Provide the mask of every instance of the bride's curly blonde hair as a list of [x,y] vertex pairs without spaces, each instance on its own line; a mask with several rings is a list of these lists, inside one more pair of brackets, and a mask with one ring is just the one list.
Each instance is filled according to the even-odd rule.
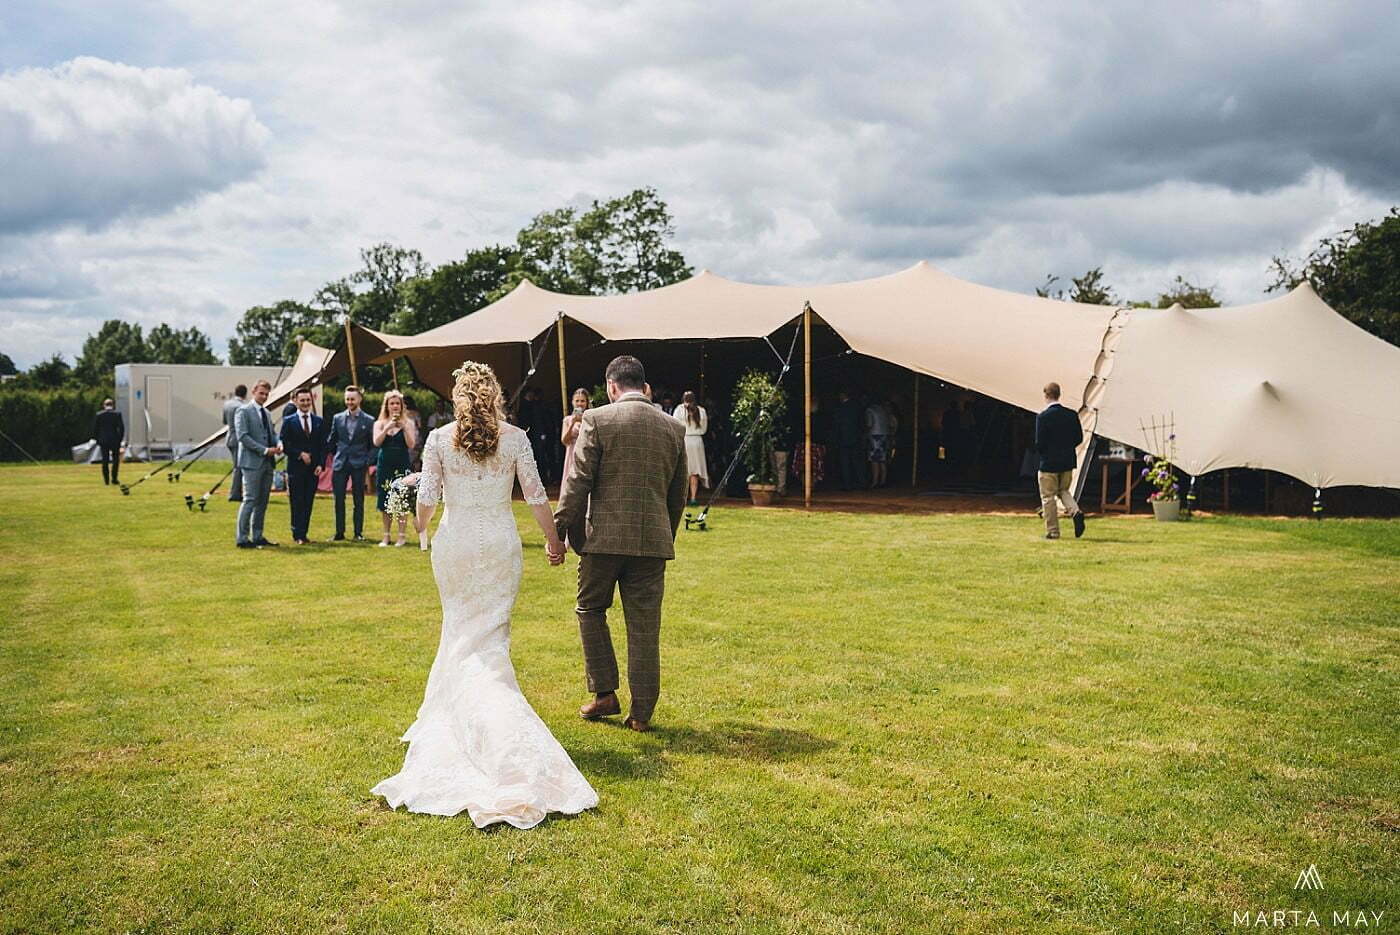
[[454,441],[456,446],[478,460],[493,456],[499,448],[500,424],[504,416],[502,387],[492,369],[484,363],[466,361],[453,374],[455,380],[452,396],[456,426]]

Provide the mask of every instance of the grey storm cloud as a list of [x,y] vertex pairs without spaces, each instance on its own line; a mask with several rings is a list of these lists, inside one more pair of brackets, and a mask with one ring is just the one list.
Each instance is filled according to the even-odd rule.
[[27,68],[0,75],[0,233],[34,232],[75,224],[97,229],[119,218],[161,214],[204,193],[223,188],[258,171],[265,163],[263,152],[269,133],[257,120],[249,102],[229,98],[193,80],[189,73],[179,69],[139,68],[83,56],[53,68]]

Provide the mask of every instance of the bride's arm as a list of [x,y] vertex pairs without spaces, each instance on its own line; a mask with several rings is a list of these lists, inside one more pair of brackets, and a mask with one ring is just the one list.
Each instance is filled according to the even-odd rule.
[[417,531],[421,534],[426,532],[441,497],[442,485],[442,460],[437,446],[438,436],[430,433],[426,440],[422,456],[422,470],[417,479],[416,510],[415,524]]
[[551,565],[563,562],[564,547],[557,531],[546,491],[540,479],[529,440],[522,433],[517,436],[516,449],[516,470],[522,493],[536,521],[545,537]]

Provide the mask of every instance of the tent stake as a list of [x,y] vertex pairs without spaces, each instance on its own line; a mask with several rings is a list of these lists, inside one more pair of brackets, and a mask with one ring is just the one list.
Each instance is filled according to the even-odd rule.
[[804,508],[810,511],[812,498],[812,427],[811,423],[812,403],[811,356],[811,326],[812,310],[809,302],[805,302],[803,313],[804,351],[804,435],[805,439],[804,456]]

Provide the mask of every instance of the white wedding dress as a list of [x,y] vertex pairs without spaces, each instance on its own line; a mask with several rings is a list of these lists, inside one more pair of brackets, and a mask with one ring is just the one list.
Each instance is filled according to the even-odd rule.
[[417,496],[420,504],[444,503],[444,513],[431,545],[431,561],[443,608],[441,639],[416,720],[402,737],[409,745],[401,772],[372,788],[394,808],[404,805],[413,812],[450,816],[466,811],[478,828],[502,821],[519,828],[531,828],[551,812],[576,813],[596,805],[599,797],[521,693],[510,657],[510,618],[521,580],[523,551],[510,501],[516,477],[530,504],[548,503],[525,432],[502,422],[498,453],[480,462],[454,446],[454,423],[432,431],[426,439]]

